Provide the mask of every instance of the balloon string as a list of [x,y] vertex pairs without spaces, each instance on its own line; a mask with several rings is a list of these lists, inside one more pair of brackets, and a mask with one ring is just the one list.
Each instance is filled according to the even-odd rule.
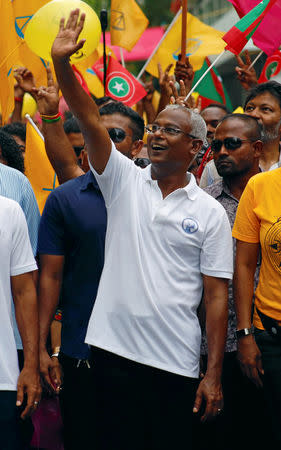
[[12,54],[25,42],[23,41],[22,41],[8,54],[0,64],[0,70],[2,67],[7,61]]

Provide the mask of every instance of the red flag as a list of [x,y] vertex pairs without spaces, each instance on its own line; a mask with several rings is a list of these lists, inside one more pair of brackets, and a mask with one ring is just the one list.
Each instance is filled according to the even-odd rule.
[[[265,52],[269,56],[273,54],[278,49],[281,44],[281,29],[280,25],[281,15],[281,1],[278,0],[273,6],[264,19],[259,27],[255,32],[252,38],[255,45]],[[257,6],[260,0],[227,0],[232,3],[238,14],[240,18]]]
[[[109,56],[109,60],[107,68],[106,79],[106,85],[105,94],[117,100],[122,102],[128,106],[131,106],[135,104],[145,96],[147,95],[147,93],[143,86],[136,80],[132,74],[128,71],[115,59]],[[103,81],[103,59],[101,58],[91,67],[95,72],[101,81]]]
[[280,73],[281,69],[281,52],[277,50],[274,54],[267,58],[261,74],[259,79],[259,83],[263,83],[268,81],[273,77]]
[[275,4],[277,0],[262,0],[236,23],[222,38],[228,45],[224,48],[230,51],[237,55],[240,53],[249,40],[257,30],[264,18]]

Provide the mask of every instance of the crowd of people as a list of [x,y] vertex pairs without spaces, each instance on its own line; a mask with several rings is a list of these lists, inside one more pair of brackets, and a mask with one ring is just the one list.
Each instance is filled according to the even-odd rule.
[[[0,129],[0,313],[1,330],[0,353],[0,450],[14,450],[35,448],[75,450],[85,449],[112,450],[218,449],[281,448],[281,328],[281,208],[278,198],[281,193],[281,84],[276,81],[258,84],[251,68],[238,57],[237,76],[248,93],[242,114],[231,114],[223,104],[212,103],[202,110],[191,100],[185,102],[194,74],[188,59],[177,61],[174,78],[159,66],[160,97],[157,111],[152,104],[151,83],[147,83],[148,96],[133,109],[109,97],[94,99],[86,93],[74,73],[68,58],[83,47],[84,42],[78,40],[86,17],[75,9],[67,20],[61,19],[59,32],[51,49],[57,84],[53,79],[51,68],[47,68],[47,86],[36,87],[32,73],[26,68],[16,69],[16,107],[10,123]],[[49,194],[41,217],[30,182],[24,175],[25,125],[20,119],[20,93],[32,93],[37,103],[47,155],[61,185]],[[58,434],[48,446],[35,439],[39,410],[42,418],[48,401],[52,402],[62,419],[62,441]],[[64,119],[59,111],[59,87],[69,108]],[[53,429],[48,431],[51,442]]]

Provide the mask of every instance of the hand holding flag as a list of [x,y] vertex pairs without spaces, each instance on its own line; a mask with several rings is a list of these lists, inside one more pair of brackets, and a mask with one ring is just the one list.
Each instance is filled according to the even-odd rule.
[[245,90],[249,90],[250,89],[258,83],[256,72],[252,65],[251,59],[248,51],[246,49],[245,54],[245,64],[241,56],[235,54],[238,65],[238,66],[235,67],[236,74],[237,72],[237,77],[241,84]]

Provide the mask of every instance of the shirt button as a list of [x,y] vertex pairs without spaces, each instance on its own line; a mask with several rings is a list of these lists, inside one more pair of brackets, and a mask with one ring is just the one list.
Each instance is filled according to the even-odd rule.
[[277,333],[277,329],[274,327],[272,327],[271,330],[274,335],[278,334]]

